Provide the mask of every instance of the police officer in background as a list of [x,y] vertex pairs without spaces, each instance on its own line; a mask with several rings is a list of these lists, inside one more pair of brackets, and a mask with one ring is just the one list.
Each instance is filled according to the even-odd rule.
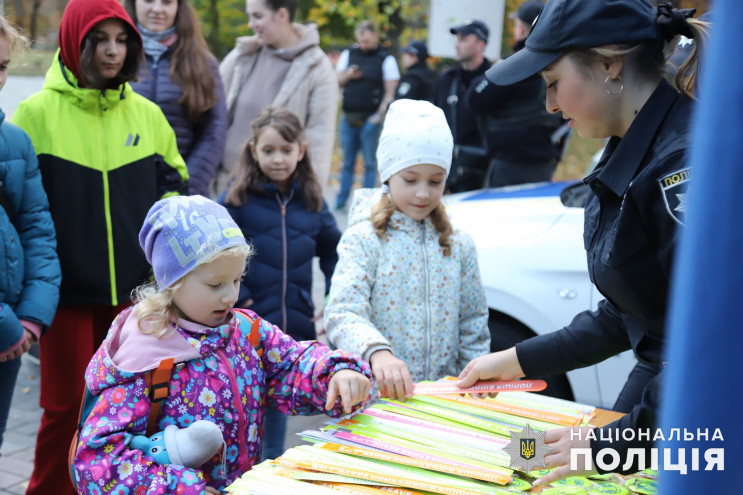
[[[570,130],[567,122],[557,113],[549,113],[545,106],[545,82],[539,77],[520,84],[508,86],[498,86],[488,81],[485,76],[481,76],[471,86],[466,95],[470,108],[478,117],[489,160],[485,183],[485,187],[496,187],[526,183],[550,181],[567,142]],[[526,0],[510,18],[514,18],[514,36],[516,40],[512,53],[516,53],[524,47],[532,25],[544,6],[541,0]]]
[[403,99],[423,100],[433,102],[434,98],[437,76],[427,65],[428,51],[425,43],[420,41],[414,41],[401,49],[402,57],[402,61],[406,71],[401,78],[395,94],[395,99]]
[[336,64],[336,71],[340,87],[343,88],[342,105],[343,112],[340,124],[340,141],[343,158],[340,189],[334,207],[339,210],[345,208],[353,184],[355,163],[358,152],[362,152],[365,170],[363,181],[363,188],[374,188],[377,177],[376,152],[382,120],[386,112],[387,107],[393,100],[400,77],[400,73],[395,58],[379,45],[377,30],[371,21],[363,21],[357,27],[355,32],[357,42],[353,47],[342,52]]
[[458,64],[444,72],[437,83],[436,97],[434,103],[444,111],[454,138],[454,151],[450,174],[447,179],[448,192],[463,192],[483,187],[489,160],[475,116],[465,97],[465,93],[475,79],[483,75],[492,64],[484,57],[484,51],[488,41],[489,28],[481,20],[470,20],[464,24],[450,28],[450,32],[456,36],[455,50]]

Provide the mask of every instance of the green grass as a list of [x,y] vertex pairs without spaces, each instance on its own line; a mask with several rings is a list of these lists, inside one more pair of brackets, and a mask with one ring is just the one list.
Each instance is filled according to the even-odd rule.
[[36,50],[29,49],[12,55],[11,62],[8,68],[9,75],[36,76],[44,76],[50,66],[56,51]]
[[594,154],[604,146],[604,140],[587,140],[582,138],[574,132],[569,141],[568,147],[562,160],[558,165],[554,175],[553,180],[565,180],[580,179],[584,177],[588,167]]

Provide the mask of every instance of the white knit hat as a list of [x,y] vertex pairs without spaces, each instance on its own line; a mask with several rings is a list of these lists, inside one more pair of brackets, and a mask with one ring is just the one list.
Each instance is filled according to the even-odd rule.
[[448,175],[451,166],[453,143],[452,134],[442,110],[428,101],[402,99],[395,101],[389,106],[379,140],[376,155],[381,183],[385,183],[391,176],[411,166],[422,164],[431,164],[443,168]]

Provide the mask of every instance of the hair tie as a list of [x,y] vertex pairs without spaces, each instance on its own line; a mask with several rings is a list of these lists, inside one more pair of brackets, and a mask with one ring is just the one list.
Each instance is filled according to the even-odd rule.
[[382,194],[389,194],[390,192],[389,185],[386,183],[385,183],[381,185],[381,190]]
[[687,20],[695,14],[696,9],[676,9],[671,2],[665,2],[657,6],[657,12],[656,23],[661,34],[666,42],[670,42],[676,35],[682,35],[688,38],[693,38],[693,32]]

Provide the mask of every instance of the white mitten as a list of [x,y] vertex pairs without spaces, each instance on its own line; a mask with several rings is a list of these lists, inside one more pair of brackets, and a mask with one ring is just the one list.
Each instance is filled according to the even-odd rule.
[[198,420],[186,428],[180,429],[174,425],[167,426],[164,431],[164,439],[165,447],[172,463],[194,469],[199,468],[216,454],[221,449],[224,442],[221,431],[217,425],[209,421],[203,420]]

